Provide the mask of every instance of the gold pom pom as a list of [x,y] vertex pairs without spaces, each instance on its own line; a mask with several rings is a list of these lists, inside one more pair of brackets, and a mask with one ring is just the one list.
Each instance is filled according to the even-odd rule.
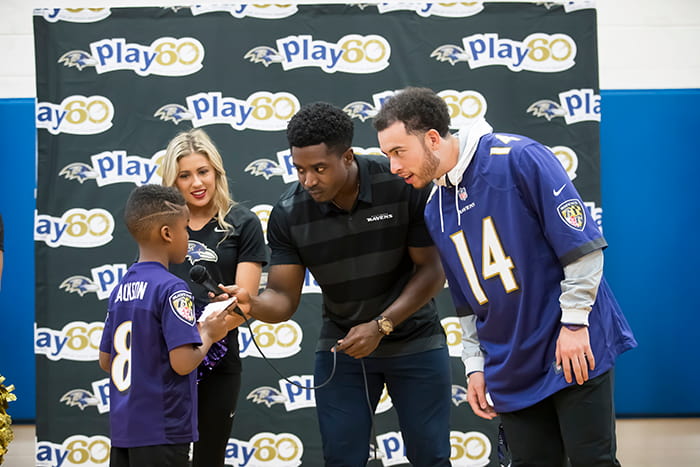
[[0,464],[2,464],[4,456],[10,443],[14,438],[14,434],[11,428],[11,417],[5,412],[8,407],[8,403],[17,399],[15,395],[11,393],[14,389],[14,386],[12,385],[6,387],[2,384],[6,379],[0,374]]

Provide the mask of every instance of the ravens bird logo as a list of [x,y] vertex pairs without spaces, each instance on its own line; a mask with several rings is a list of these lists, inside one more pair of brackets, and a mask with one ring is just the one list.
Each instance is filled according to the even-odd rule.
[[262,63],[266,68],[272,63],[278,63],[282,62],[282,58],[274,48],[267,46],[259,46],[250,50],[244,55],[244,59],[247,59],[253,63]]
[[193,114],[188,111],[184,106],[177,104],[166,104],[158,109],[153,116],[165,121],[172,121],[177,125],[183,120],[190,120],[193,118]]
[[446,44],[435,49],[430,55],[431,58],[434,58],[438,61],[446,61],[453,65],[459,62],[465,62],[469,60],[470,56],[465,50],[458,46],[450,44]]
[[565,113],[564,109],[557,102],[550,100],[545,99],[537,101],[528,107],[527,112],[530,113],[536,117],[543,117],[550,121],[556,117],[564,117]]
[[85,67],[90,66],[95,66],[97,62],[90,54],[84,51],[80,50],[73,50],[63,54],[59,59],[58,62],[63,64],[67,67],[75,67],[82,71]]
[[98,289],[97,285],[92,282],[92,280],[84,276],[79,275],[75,275],[70,277],[66,279],[59,285],[59,289],[64,290],[69,293],[78,293],[81,297],[90,292],[96,292]]
[[218,262],[218,255],[214,251],[210,249],[204,244],[200,242],[192,240],[189,240],[188,245],[188,251],[185,259],[189,259],[190,263],[193,264],[200,260],[214,262]]
[[263,176],[267,181],[273,176],[279,175],[280,177],[284,173],[277,163],[269,159],[257,159],[249,164],[245,167],[244,171],[250,173],[255,176]]
[[66,403],[65,404],[70,407],[77,406],[82,410],[89,406],[98,406],[98,401],[90,391],[83,389],[74,389],[64,394],[60,399],[60,402]]
[[68,165],[61,169],[58,176],[62,176],[69,180],[78,180],[81,184],[85,181],[89,179],[95,179],[98,175],[93,171],[91,166],[85,163],[81,162],[76,162]]
[[467,391],[464,387],[457,385],[452,385],[452,392],[451,399],[455,406],[458,406],[463,403],[467,402]]
[[260,404],[265,404],[268,408],[275,404],[280,404],[285,402],[285,397],[276,389],[272,387],[267,386],[263,386],[255,389],[249,393],[246,399],[251,400],[255,403]]
[[349,103],[342,110],[346,113],[352,118],[358,118],[363,122],[369,118],[373,117],[377,114],[377,110],[370,104],[366,102],[362,101],[357,101]]

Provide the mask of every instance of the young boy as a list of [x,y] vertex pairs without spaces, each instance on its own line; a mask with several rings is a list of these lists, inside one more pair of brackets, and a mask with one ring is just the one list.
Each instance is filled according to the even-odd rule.
[[196,321],[193,297],[186,283],[168,271],[169,263],[183,263],[187,252],[189,212],[183,197],[176,188],[157,185],[145,185],[133,190],[124,209],[127,228],[139,245],[139,261],[131,266],[110,297],[100,348],[99,362],[101,368],[110,373],[111,467],[136,466],[187,466],[190,442],[198,440],[196,403],[197,399],[195,370],[206,354],[212,343],[222,339],[233,325],[229,313],[231,307],[210,315],[200,323]]

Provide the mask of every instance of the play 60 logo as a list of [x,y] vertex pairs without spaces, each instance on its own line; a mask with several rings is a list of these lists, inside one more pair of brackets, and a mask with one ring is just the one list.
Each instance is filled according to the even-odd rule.
[[255,434],[248,442],[230,438],[226,450],[226,458],[225,463],[243,467],[295,467],[301,465],[301,460],[304,450],[304,446],[301,440],[295,435],[291,433],[282,433],[276,434],[268,432],[264,432]]
[[53,217],[48,215],[35,213],[34,241],[44,241],[49,247],[67,246],[81,248],[91,248],[101,246],[110,242],[115,225],[114,219],[110,212],[100,208],[91,209],[73,208],[67,211],[60,217]]
[[72,435],[59,444],[45,441],[38,441],[36,447],[36,467],[69,467],[73,466],[92,467],[100,467],[109,465],[110,447],[110,439],[101,435],[88,436],[82,435]]
[[67,323],[60,331],[42,327],[37,328],[35,324],[35,354],[42,354],[53,361],[64,359],[78,361],[98,361],[98,351],[104,325],[103,322],[94,322],[88,323],[81,321]]
[[[300,326],[294,320],[289,320],[284,322],[274,324],[257,321],[251,325],[251,329],[241,326],[239,329],[239,345],[241,358],[250,356],[251,357],[263,358],[255,345],[256,342],[267,358],[285,358],[297,354],[301,349],[301,343],[303,339],[303,332]],[[252,341],[255,337],[255,343]]]
[[114,107],[112,103],[107,97],[96,95],[90,96],[74,95],[64,98],[60,104],[47,102],[37,102],[36,123],[37,128],[44,128],[54,135],[61,133],[84,135],[89,134],[96,134],[106,131],[111,127],[114,116]]

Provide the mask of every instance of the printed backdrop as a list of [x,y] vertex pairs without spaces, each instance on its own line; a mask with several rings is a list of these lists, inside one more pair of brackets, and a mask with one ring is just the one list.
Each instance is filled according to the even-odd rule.
[[[108,466],[108,380],[96,362],[108,295],[135,257],[137,249],[122,222],[124,200],[135,185],[161,182],[159,163],[168,141],[180,131],[199,126],[208,132],[223,154],[234,198],[257,214],[265,227],[271,206],[288,184],[296,181],[284,132],[287,121],[303,104],[323,99],[344,109],[354,120],[356,153],[379,153],[371,118],[387,96],[408,85],[427,86],[438,92],[449,106],[455,130],[482,115],[499,131],[521,133],[547,144],[561,161],[586,202],[591,220],[600,224],[599,139],[600,104],[596,42],[596,15],[591,0],[526,3],[469,2],[330,5],[228,5],[157,8],[36,9],[35,15],[38,151],[38,191],[35,227],[36,254],[37,466]],[[313,351],[320,326],[321,296],[313,277],[307,276],[300,308],[291,321],[274,325],[257,323],[239,333],[245,374],[226,462],[238,466],[319,466],[323,464],[312,391],[300,389],[279,378],[262,359],[252,342],[252,334],[280,372],[305,385],[312,385]],[[453,363],[452,461],[455,466],[497,465],[496,424],[476,418],[467,405],[464,372],[459,356],[461,331],[446,290],[438,298]],[[372,444],[379,450],[371,465],[406,465],[402,438],[390,399],[384,396],[377,410]]]

